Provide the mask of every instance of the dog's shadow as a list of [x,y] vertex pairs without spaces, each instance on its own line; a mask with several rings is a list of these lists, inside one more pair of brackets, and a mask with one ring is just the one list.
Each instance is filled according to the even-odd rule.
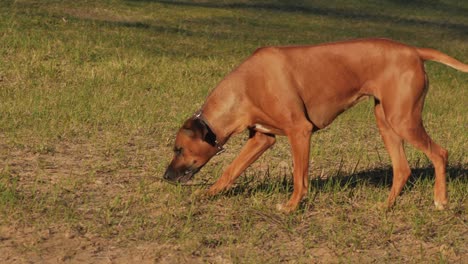
[[[361,171],[351,174],[344,174],[323,179],[321,178],[311,178],[309,183],[311,191],[321,191],[325,192],[338,189],[353,188],[364,184],[370,186],[385,188],[391,188],[393,177],[393,172],[391,167],[385,167]],[[293,188],[293,184],[292,175],[284,175],[281,177],[271,178],[267,177],[255,178],[255,175],[246,175],[247,177],[225,193],[228,196],[248,195],[250,196],[260,192],[267,193],[278,190],[280,192],[292,192]],[[434,181],[435,178],[434,169],[431,165],[426,167],[412,168],[410,177],[407,182],[403,191],[409,191],[415,187],[417,182],[426,181]],[[458,165],[447,167],[447,181],[450,182],[459,179],[468,180],[468,170],[466,166]]]

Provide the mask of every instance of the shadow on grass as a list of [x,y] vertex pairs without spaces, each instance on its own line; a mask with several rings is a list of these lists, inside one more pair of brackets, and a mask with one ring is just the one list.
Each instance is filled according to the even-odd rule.
[[[370,22],[391,23],[406,26],[418,26],[440,28],[458,31],[459,37],[464,38],[468,37],[468,25],[463,23],[454,23],[446,21],[427,20],[415,18],[411,18],[395,15],[384,14],[380,12],[366,12],[361,9],[347,9],[340,7],[327,7],[307,6],[295,3],[291,1],[282,1],[270,3],[265,2],[261,3],[248,2],[204,1],[205,2],[183,1],[151,0],[126,0],[129,2],[152,2],[170,5],[211,8],[248,9],[265,10],[281,12],[296,12],[340,19],[344,19],[362,22]],[[464,16],[468,11],[468,9],[461,6],[454,6],[447,3],[443,3],[436,1],[412,1],[390,0],[382,5],[389,5],[392,11],[396,12],[405,8],[420,9],[427,8],[433,10],[442,11],[448,15],[453,14]]]
[[[392,184],[392,177],[393,173],[391,167],[386,167],[363,171],[352,174],[345,174],[325,179],[315,178],[310,180],[310,184],[312,191],[329,192],[333,192],[337,190],[344,190],[364,185],[380,188],[390,188]],[[293,192],[293,183],[291,175],[285,175],[279,179],[266,177],[261,181],[255,179],[255,176],[249,175],[248,179],[226,192],[226,196],[248,195],[252,195],[259,192],[267,193],[277,189],[281,192]],[[410,190],[416,186],[418,182],[434,181],[434,168],[430,166],[419,168],[413,168],[411,176],[407,182],[403,191]],[[449,166],[447,169],[447,181],[450,182],[458,179],[467,180],[468,169],[460,164],[456,166]]]

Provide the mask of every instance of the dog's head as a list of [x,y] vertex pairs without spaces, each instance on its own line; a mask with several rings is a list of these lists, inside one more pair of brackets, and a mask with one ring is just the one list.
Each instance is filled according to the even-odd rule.
[[173,150],[175,154],[164,175],[164,179],[173,182],[186,182],[192,178],[211,158],[219,152],[220,148],[216,139],[216,136],[207,124],[202,119],[197,116],[194,116],[186,121],[179,130],[176,136],[175,145]]

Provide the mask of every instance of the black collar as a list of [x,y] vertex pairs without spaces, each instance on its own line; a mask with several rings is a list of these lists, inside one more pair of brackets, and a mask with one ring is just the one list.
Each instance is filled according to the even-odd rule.
[[225,150],[221,144],[219,142],[216,135],[205,118],[204,117],[201,109],[194,114],[194,118],[197,119],[199,119],[206,127],[208,131],[212,136],[212,140],[211,140],[213,144],[217,149],[217,151],[216,155],[218,155],[224,152]]

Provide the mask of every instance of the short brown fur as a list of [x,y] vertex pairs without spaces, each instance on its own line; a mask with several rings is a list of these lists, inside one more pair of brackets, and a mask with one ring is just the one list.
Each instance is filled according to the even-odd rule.
[[425,153],[434,164],[435,172],[434,203],[437,209],[442,209],[447,205],[446,172],[448,152],[431,140],[424,128],[421,117],[427,86],[427,78],[424,68],[424,60],[434,60],[467,73],[468,66],[436,50],[422,49],[383,39],[365,39],[310,46],[281,47],[268,47],[259,49],[230,74],[212,91],[201,109],[201,115],[189,119],[184,126],[198,118],[215,137],[217,142],[209,142],[201,136],[204,132],[194,133],[198,130],[203,130],[203,126],[196,128],[193,134],[199,136],[192,137],[181,129],[176,137],[176,149],[183,149],[181,154],[177,152],[165,175],[168,180],[187,180],[207,162],[231,136],[247,129],[251,130],[250,137],[238,156],[226,169],[223,174],[208,191],[208,195],[214,195],[230,187],[238,176],[266,150],[275,143],[275,135],[287,135],[292,150],[294,191],[288,203],[277,206],[279,210],[287,212],[295,210],[308,189],[308,174],[310,139],[312,132],[327,126],[341,113],[355,104],[365,96],[375,97],[375,115],[380,133],[391,158],[393,167],[393,183],[386,205],[391,208],[411,173],[403,147],[403,141],[408,142]]

